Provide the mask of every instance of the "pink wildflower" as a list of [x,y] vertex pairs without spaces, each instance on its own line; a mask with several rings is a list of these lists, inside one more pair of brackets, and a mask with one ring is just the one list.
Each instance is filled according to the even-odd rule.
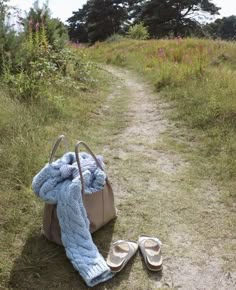
[[41,17],[41,20],[42,28],[45,24],[45,16],[43,14]]
[[166,54],[164,48],[158,48],[158,53],[157,53],[159,58],[161,58],[161,59],[166,57]]
[[183,38],[180,36],[179,36],[175,39],[177,40],[177,44],[180,44],[182,42]]
[[29,30],[31,33],[33,25],[33,21],[31,17],[29,20]]
[[38,21],[35,26],[35,31],[38,32],[39,30],[40,25]]
[[204,50],[204,46],[203,45],[199,45],[199,50],[200,54],[202,54]]

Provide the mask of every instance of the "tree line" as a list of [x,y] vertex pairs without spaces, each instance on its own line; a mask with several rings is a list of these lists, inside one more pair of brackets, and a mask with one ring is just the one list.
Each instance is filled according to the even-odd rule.
[[219,19],[212,23],[203,25],[203,20],[208,20],[210,17],[218,15],[221,8],[215,5],[213,1],[209,0],[88,0],[80,10],[73,12],[72,16],[67,20],[68,24],[69,37],[72,41],[79,42],[88,42],[93,43],[104,40],[113,34],[126,34],[130,26],[141,23],[146,27],[151,38],[155,38],[185,36],[208,36],[216,38],[219,37],[223,39],[236,39],[236,16],[226,17]]

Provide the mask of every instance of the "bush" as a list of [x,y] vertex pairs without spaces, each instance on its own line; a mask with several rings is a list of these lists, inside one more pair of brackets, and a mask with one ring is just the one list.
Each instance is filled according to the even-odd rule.
[[147,28],[148,27],[145,27],[143,23],[138,23],[140,24],[136,24],[130,27],[127,34],[129,38],[133,39],[144,40],[148,39],[149,38],[149,34]]
[[[31,20],[23,33],[16,33],[4,27],[7,5],[2,13],[0,4],[0,39],[0,105],[1,109],[0,120],[0,187],[3,185],[10,188],[19,189],[31,183],[32,176],[45,160],[45,148],[53,130],[62,132],[65,121],[70,119],[74,109],[78,115],[77,119],[80,123],[80,131],[83,123],[87,123],[87,113],[96,106],[96,100],[89,100],[88,95],[80,91],[92,88],[97,78],[97,67],[92,63],[88,61],[83,48],[64,44],[64,37],[58,38],[49,35],[48,22],[43,22],[39,25]],[[61,120],[62,126],[57,125]]]
[[107,43],[116,42],[123,40],[124,38],[122,35],[118,34],[114,34],[112,35],[106,39],[106,41]]
[[57,96],[53,96],[51,92],[48,88],[54,86],[73,86],[80,90],[90,86],[94,82],[94,78],[92,74],[95,66],[91,63],[87,61],[86,57],[82,51],[71,46],[56,49],[50,45],[47,39],[46,31],[43,26],[39,31],[35,32],[30,31],[25,39],[19,48],[18,57],[21,61],[18,61],[17,70],[10,61],[5,65],[3,79],[8,88],[8,95],[12,98],[28,104],[43,102],[49,102],[51,107],[55,101],[55,107],[59,108],[58,104],[63,100]]

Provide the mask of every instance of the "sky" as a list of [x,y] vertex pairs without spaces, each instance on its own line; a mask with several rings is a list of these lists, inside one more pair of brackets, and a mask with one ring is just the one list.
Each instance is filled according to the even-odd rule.
[[[59,18],[64,22],[70,17],[72,16],[72,12],[77,10],[82,7],[83,4],[87,2],[87,0],[49,0],[49,6],[52,12],[53,17],[55,17]],[[236,15],[236,0],[213,0],[212,2],[216,4],[218,6],[222,8],[220,11],[220,17],[234,15]],[[10,0],[10,4],[19,8],[23,10],[27,10],[31,7],[34,0]],[[42,3],[45,1],[41,0],[40,2]],[[219,17],[218,15],[217,18]]]
[[[87,0],[49,0],[49,7],[52,13],[53,18],[54,17],[59,18],[64,22],[70,17],[72,16],[72,12],[77,10],[83,6],[81,5],[86,4]],[[27,10],[31,7],[34,0],[10,0],[9,2],[12,6],[16,6],[22,10]],[[41,0],[40,3],[44,3],[46,1]]]

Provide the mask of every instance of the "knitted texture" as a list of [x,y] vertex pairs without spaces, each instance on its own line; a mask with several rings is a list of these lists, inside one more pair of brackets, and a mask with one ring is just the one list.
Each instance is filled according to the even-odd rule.
[[[48,164],[34,177],[32,186],[35,193],[47,203],[57,204],[57,213],[61,230],[61,236],[62,242],[65,248],[66,254],[74,267],[80,274],[88,286],[92,287],[113,277],[113,276],[103,257],[102,257],[92,239],[89,229],[89,221],[82,201],[81,184],[75,163],[75,155],[72,153],[67,153],[62,158],[51,164]],[[91,192],[97,191],[97,188],[101,186],[104,175],[100,173],[104,171],[97,168],[89,167],[87,163],[83,163],[87,166],[83,173],[88,172],[92,173],[87,181],[87,187],[90,188]]]

